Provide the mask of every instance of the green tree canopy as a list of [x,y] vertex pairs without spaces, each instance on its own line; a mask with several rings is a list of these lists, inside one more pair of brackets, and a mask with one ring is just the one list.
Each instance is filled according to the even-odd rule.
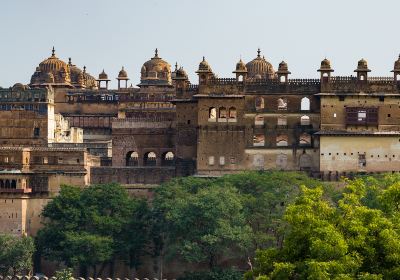
[[19,236],[8,235],[2,234],[0,237],[0,274],[4,276],[9,275],[14,275],[26,273],[27,274],[31,272],[33,264],[32,261],[33,255],[35,248],[33,239],[31,237]]
[[288,223],[287,234],[282,248],[274,248],[258,251],[255,269],[246,276],[250,279],[256,275],[260,279],[400,279],[400,237],[398,201],[396,197],[400,197],[399,178],[395,175],[378,179],[369,177],[348,182],[343,192],[343,196],[336,204],[324,197],[322,188],[311,189],[303,186],[300,195],[293,204],[287,207],[284,220]]
[[126,191],[120,186],[116,184],[108,184],[106,185],[94,185],[85,189],[69,186],[63,186],[59,195],[52,200],[43,210],[43,215],[46,219],[44,226],[38,233],[37,239],[38,247],[42,255],[51,260],[63,262],[69,267],[80,267],[84,274],[87,267],[94,267],[99,264],[104,264],[116,259],[121,259],[133,266],[138,266],[137,255],[143,255],[148,238],[146,221],[148,214],[147,202],[129,197]]

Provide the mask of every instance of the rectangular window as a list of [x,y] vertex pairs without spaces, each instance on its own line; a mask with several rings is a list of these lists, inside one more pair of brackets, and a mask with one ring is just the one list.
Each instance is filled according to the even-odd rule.
[[363,107],[346,107],[346,124],[349,125],[378,125],[378,108],[371,107],[367,108]]
[[48,158],[47,157],[43,157],[43,164],[48,164]]
[[225,165],[225,157],[224,156],[220,156],[219,160],[219,164],[221,165]]
[[210,165],[214,165],[214,160],[215,162],[214,156],[209,156],[208,160],[208,164]]
[[36,137],[40,135],[40,128],[34,128],[34,136]]
[[366,166],[366,155],[364,154],[360,154],[358,155],[359,163],[359,167],[361,167],[361,168]]

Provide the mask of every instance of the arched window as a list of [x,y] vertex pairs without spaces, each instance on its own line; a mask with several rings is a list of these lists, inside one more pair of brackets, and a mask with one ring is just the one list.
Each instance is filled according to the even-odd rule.
[[330,75],[329,74],[325,72],[325,74],[324,72],[322,76],[325,78],[326,78]]
[[277,104],[278,110],[287,110],[287,99],[285,98],[280,98],[277,100]]
[[285,76],[281,76],[280,78],[280,82],[284,83],[285,81],[286,83],[286,77]]
[[361,81],[364,81],[365,79],[364,75],[361,75],[360,78]]
[[255,120],[255,125],[264,125],[264,117],[261,115],[256,115]]
[[16,180],[12,180],[11,183],[11,189],[16,189]]
[[8,189],[10,188],[10,181],[7,179],[5,182],[5,188]]
[[306,97],[303,97],[301,100],[301,109],[302,111],[306,111],[310,110],[310,99]]
[[4,188],[4,181],[2,180],[0,180],[0,188]]
[[239,75],[238,77],[238,81],[241,82],[243,82],[243,75]]
[[265,144],[265,136],[262,134],[255,134],[253,137],[253,146],[257,147],[264,146]]
[[299,138],[299,144],[302,145],[311,145],[311,135],[307,133],[302,133]]
[[255,102],[255,106],[256,110],[260,110],[264,109],[264,98],[259,96],[260,97],[256,97]]
[[209,119],[207,120],[214,122],[216,121],[217,115],[217,111],[215,107],[211,107],[210,109],[209,107]]
[[223,118],[226,119],[227,115],[227,111],[225,107],[220,107],[219,110],[219,118]]
[[306,115],[303,115],[300,120],[301,125],[310,125],[310,117]]
[[154,152],[147,152],[146,154],[145,152],[144,159],[144,165],[147,166],[155,166],[156,164],[156,153]]
[[282,135],[278,135],[276,139],[276,146],[281,147],[288,146],[288,136],[284,134],[280,134]]
[[229,119],[236,119],[237,117],[237,112],[235,107],[230,107],[229,110]]
[[174,153],[170,151],[165,153],[164,152],[162,159],[162,165],[167,166],[169,166],[174,165],[175,159]]
[[138,166],[138,162],[139,156],[137,152],[135,151],[131,151],[126,154],[126,166]]

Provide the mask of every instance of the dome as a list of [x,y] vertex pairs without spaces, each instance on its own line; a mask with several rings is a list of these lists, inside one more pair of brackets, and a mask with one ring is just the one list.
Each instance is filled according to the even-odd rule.
[[103,68],[103,71],[99,74],[98,79],[99,80],[106,80],[104,81],[108,80],[108,76],[105,72]]
[[86,67],[84,66],[82,71],[79,67],[73,64],[70,57],[69,60],[68,67],[69,65],[71,84],[78,87],[80,87],[85,86],[86,88],[93,89],[97,88],[97,83],[95,78],[86,72]]
[[400,72],[400,54],[398,58],[395,62],[394,65],[394,70],[390,71],[393,72]]
[[210,66],[207,61],[206,61],[204,56],[203,55],[203,60],[199,63],[199,67],[197,73],[202,72],[212,72],[212,70]]
[[324,71],[331,72],[335,71],[331,68],[331,63],[326,57],[325,59],[321,61],[321,65],[319,70],[318,70],[319,72]]
[[[55,56],[55,50],[53,46],[51,58],[50,57],[43,61],[39,64],[39,68],[40,72],[45,73],[50,73],[56,78],[55,82],[58,83],[65,83],[65,82],[69,83],[70,81],[69,72],[69,68],[67,64],[66,63]],[[65,77],[63,77],[59,74],[64,73],[65,73]]]
[[120,79],[126,79],[128,78],[128,74],[127,73],[124,69],[123,65],[122,68],[119,72],[118,77]]
[[[44,83],[51,83],[65,86],[70,87],[71,85],[70,72],[69,65],[63,61],[56,57],[54,47],[53,47],[51,56],[40,63],[35,72],[31,78],[31,85],[39,86]],[[49,81],[52,80],[52,82]]]
[[170,64],[162,59],[158,55],[158,49],[156,49],[154,57],[144,63],[141,69],[141,84],[166,84],[170,85],[172,83],[171,78],[171,68]]
[[286,62],[285,61],[281,61],[283,62],[279,63],[279,65],[277,73],[280,74],[290,74],[292,73],[288,70],[288,66]]
[[28,89],[28,86],[26,86],[21,83],[17,83],[13,85],[12,90],[15,91],[19,91]]
[[372,71],[368,69],[367,61],[366,60],[362,58],[362,59],[358,61],[358,65],[356,70],[353,71],[355,72],[368,72]]
[[270,63],[260,56],[260,49],[258,49],[258,54],[256,58],[246,64],[246,66],[248,73],[248,78],[253,79],[271,79],[275,78],[275,72],[271,63]]
[[232,72],[235,73],[245,73],[247,72],[247,68],[245,64],[242,60],[241,58],[238,63],[236,65],[235,71]]
[[176,72],[176,78],[186,78],[186,80],[188,76],[186,72],[183,68],[184,67],[180,67]]
[[84,66],[83,69],[83,76],[86,83],[86,87],[89,88],[93,89],[97,89],[97,81],[93,76],[86,72],[86,66]]

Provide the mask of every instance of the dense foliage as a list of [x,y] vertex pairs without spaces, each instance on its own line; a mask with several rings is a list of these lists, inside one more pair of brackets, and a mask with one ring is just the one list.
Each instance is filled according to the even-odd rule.
[[342,193],[343,197],[335,204],[323,197],[323,192],[321,188],[311,189],[303,186],[300,195],[293,204],[287,207],[284,219],[288,226],[287,233],[282,247],[259,250],[257,254],[255,270],[246,274],[248,279],[258,276],[257,280],[276,279],[400,279],[400,207],[400,179],[398,175],[388,175],[382,178],[367,177],[348,182]]
[[[88,268],[123,260],[132,267],[138,267],[141,259],[145,254],[154,256],[154,270],[160,269],[172,259],[184,265],[193,263],[202,272],[185,274],[182,279],[235,279],[239,276],[238,269],[250,269],[244,276],[249,279],[400,279],[400,214],[400,177],[396,175],[387,175],[380,177],[364,177],[336,185],[326,184],[295,172],[247,172],[213,179],[195,178],[177,178],[156,188],[154,198],[150,203],[130,197],[123,188],[115,184],[92,186],[86,189],[64,186],[59,196],[47,205],[42,214],[46,219],[45,227],[38,233],[37,244],[43,257],[61,262],[70,267]],[[231,267],[235,270],[223,270]]]
[[32,259],[35,248],[33,239],[29,237],[21,236],[23,237],[8,235],[0,235],[0,275],[15,275],[25,273],[27,274],[31,272],[32,268]]
[[[39,232],[37,238],[37,244],[41,254],[48,259],[63,262],[70,267],[80,267],[82,275],[86,274],[87,268],[102,264],[101,268],[115,260],[122,260],[133,266],[138,265],[138,257],[142,255],[148,242],[148,227],[147,223],[148,217],[148,207],[146,201],[131,198],[121,186],[114,184],[107,185],[95,185],[82,190],[76,187],[63,186],[59,196],[55,197],[44,209],[42,214],[46,219],[45,225]],[[101,273],[101,269],[96,273]]]

